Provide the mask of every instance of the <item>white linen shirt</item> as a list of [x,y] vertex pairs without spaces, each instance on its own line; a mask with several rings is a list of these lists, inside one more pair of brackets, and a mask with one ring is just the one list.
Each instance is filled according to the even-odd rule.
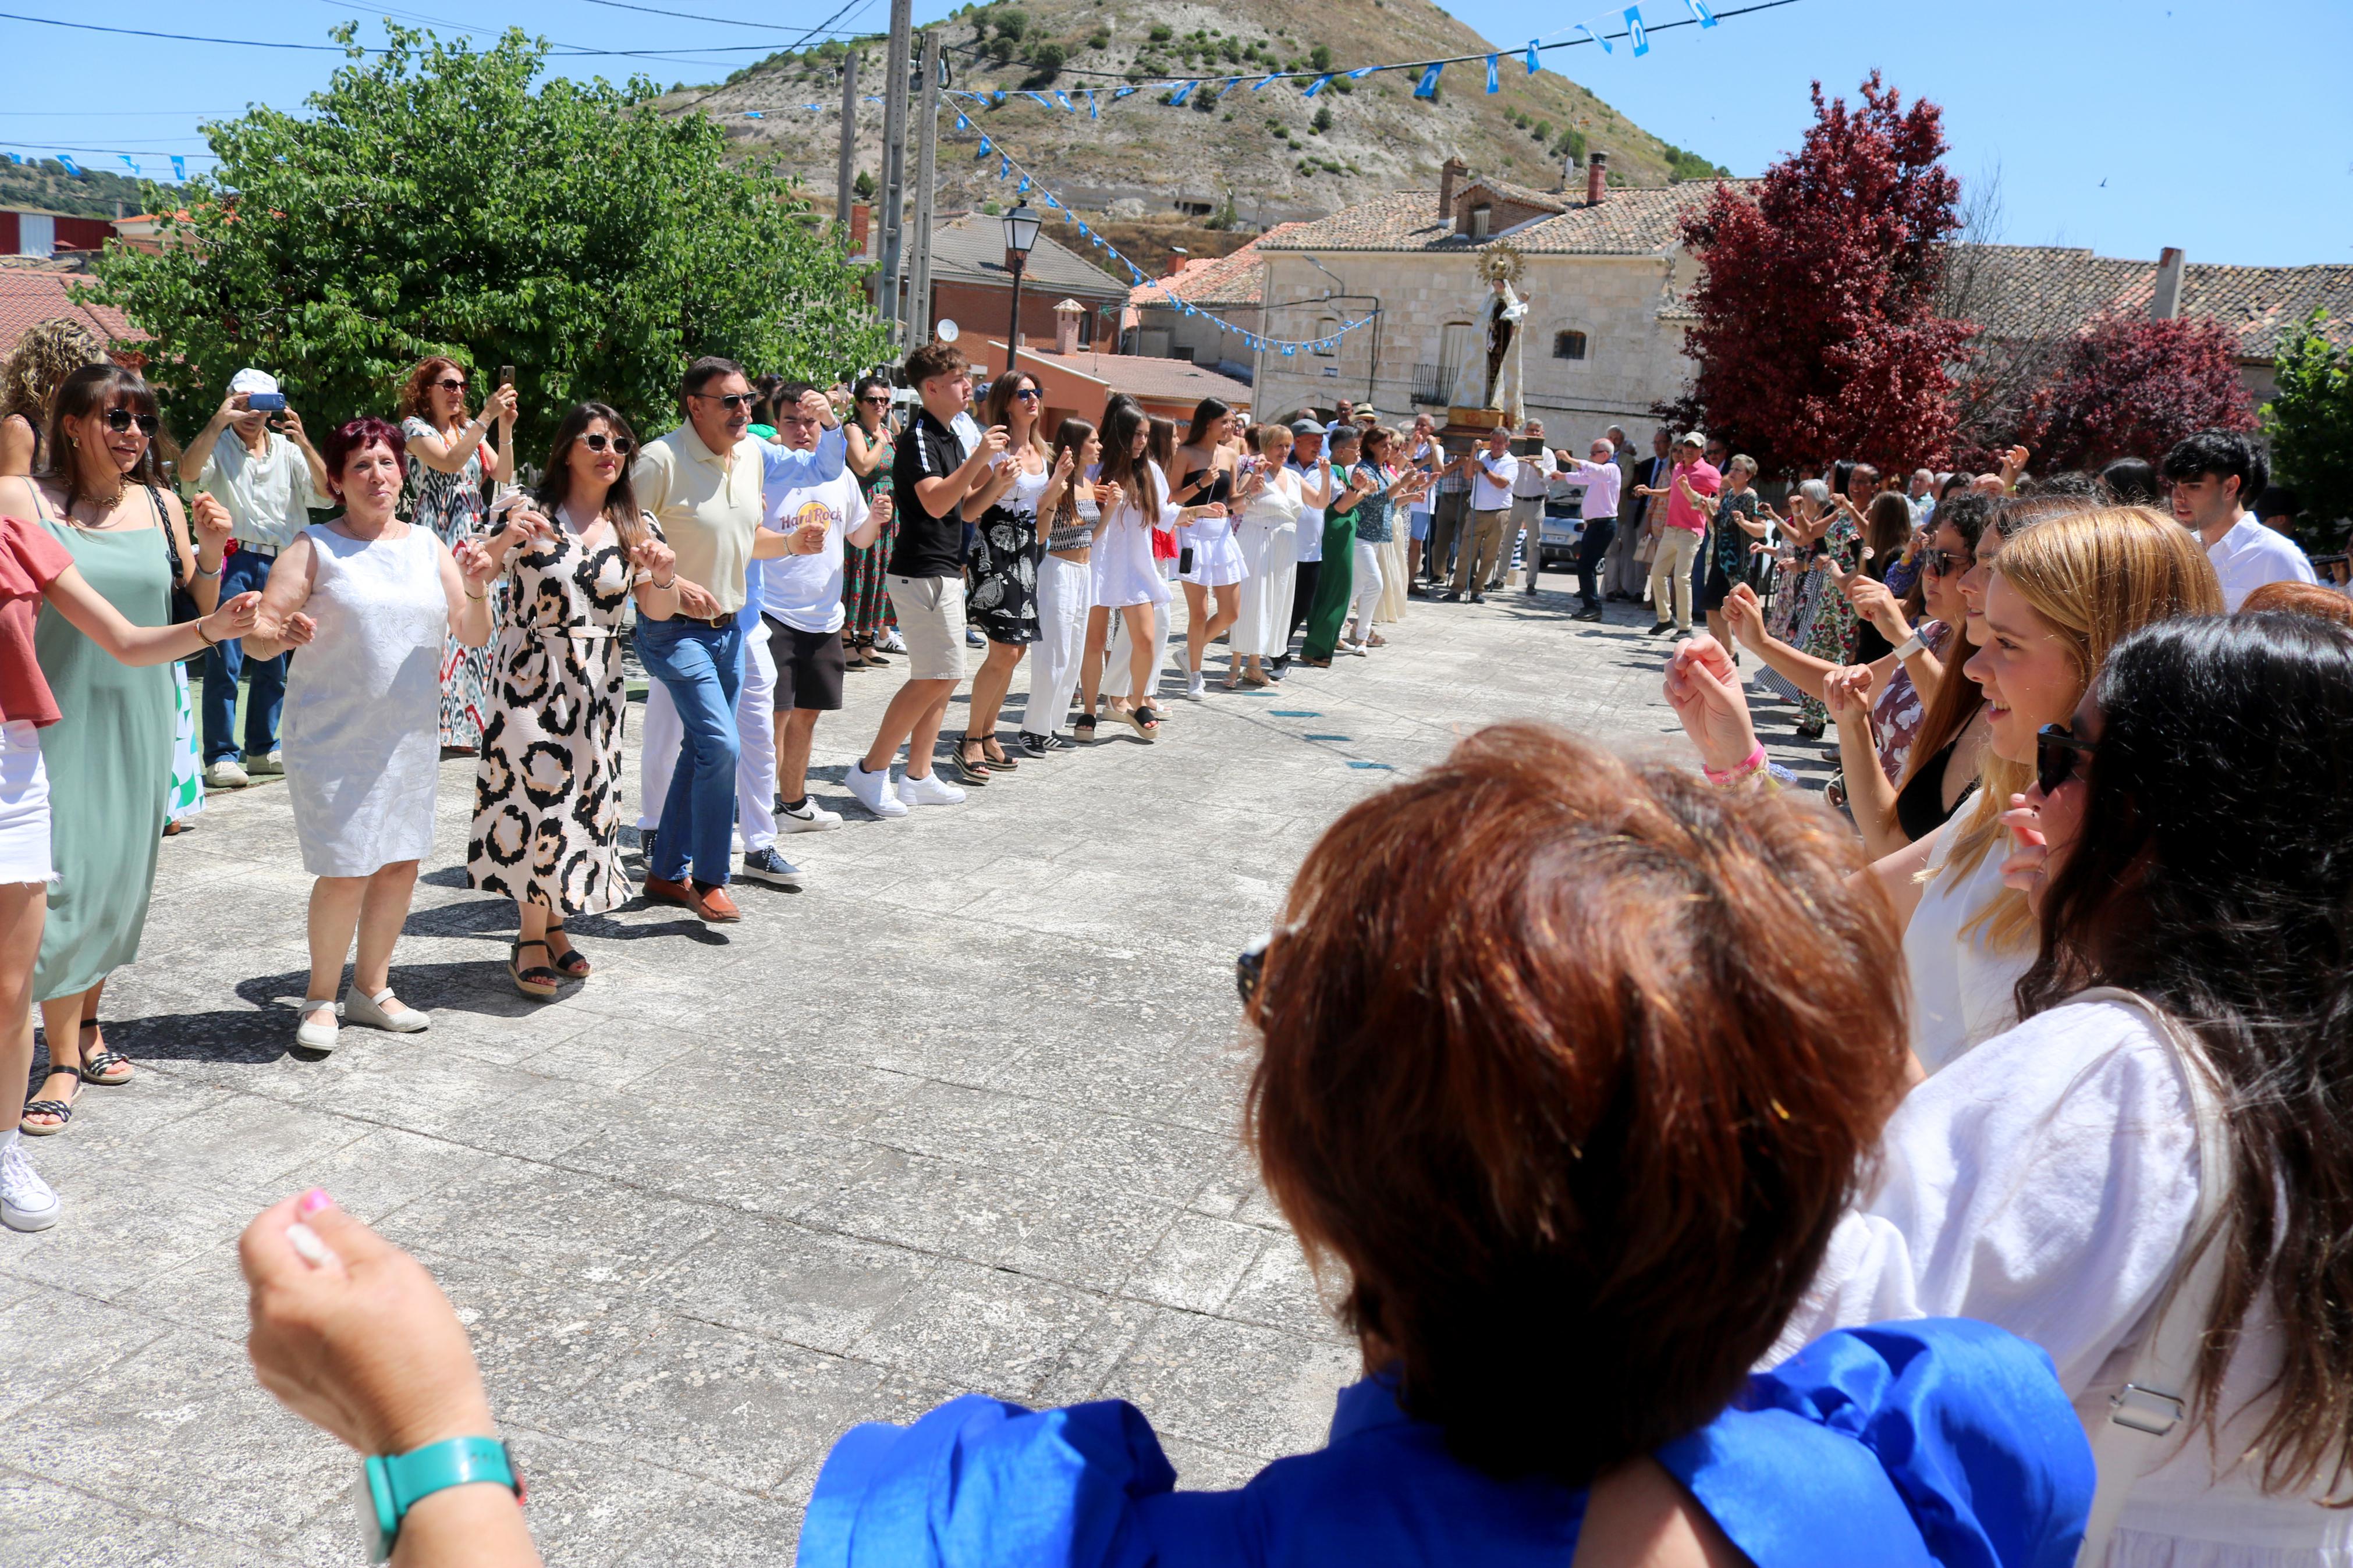
[[1507,453],[1500,458],[1493,458],[1482,449],[1474,455],[1473,489],[1472,509],[1478,511],[1508,510],[1511,502],[1514,486],[1522,466],[1520,459]]
[[2277,581],[2316,582],[2316,574],[2301,549],[2290,539],[2261,522],[2249,512],[2206,551],[2220,578],[2226,612],[2236,613],[2246,597],[2258,587]]
[[1511,494],[1518,500],[1539,499],[1546,495],[1550,478],[1557,470],[1557,463],[1551,448],[1541,447],[1534,456],[1516,458],[1518,471],[1512,483]]
[[267,432],[264,452],[255,457],[232,428],[216,441],[197,479],[197,489],[220,500],[232,519],[232,537],[241,543],[283,550],[309,523],[308,510],[324,505],[312,490],[308,461],[292,441],[276,431]]

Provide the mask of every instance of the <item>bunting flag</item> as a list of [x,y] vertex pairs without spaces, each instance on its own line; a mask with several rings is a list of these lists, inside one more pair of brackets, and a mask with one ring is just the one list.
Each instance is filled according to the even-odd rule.
[[1717,18],[1704,0],[1686,0],[1686,4],[1703,29],[1717,26]]
[[1614,52],[1609,39],[1596,30],[1588,24],[1581,22],[1576,25],[1578,30],[1583,32],[1592,41],[1599,45],[1605,55]]
[[1500,91],[1499,65],[1499,55],[1490,54],[1486,58],[1486,80],[1485,92],[1492,95]]
[[1058,89],[1053,95],[1055,100],[1058,105],[1067,111],[1075,111],[1075,107],[1069,99],[1065,91]]
[[1187,80],[1179,85],[1166,101],[1173,107],[1186,103],[1198,82]]
[[175,180],[184,182],[186,176],[185,159],[181,155],[171,155],[171,162],[174,168]]
[[1009,159],[1000,156],[1000,168],[998,177],[1002,179],[1010,178],[1011,167]]
[[747,110],[744,112],[745,118],[757,120],[765,118],[763,110]]
[[127,154],[118,154],[121,161],[132,172],[135,178],[141,174],[141,166]]
[[960,132],[967,131],[971,128],[969,121],[966,115],[959,110],[955,119],[955,129]]
[[1624,14],[1633,56],[1639,58],[1648,53],[1649,46],[1646,32],[1637,5],[1629,5]]
[[995,107],[1001,107],[1006,100],[1007,95],[1002,89],[992,90],[988,96],[990,103]]
[[1031,185],[1031,178],[1025,173],[1020,177],[1017,189],[1017,195],[1026,196]]
[[1318,77],[1303,90],[1303,98],[1312,98],[1318,94],[1333,79],[1329,73]]
[[58,154],[56,161],[68,171],[69,175],[77,178],[80,177],[81,171],[72,159],[63,154]]
[[1138,90],[1136,87],[1130,85],[1120,87],[1113,91],[1113,102],[1132,94]]
[[1032,99],[1042,107],[1050,108],[1053,107],[1052,103],[1040,93],[1034,90],[1028,90],[1023,94]]
[[1100,108],[1095,90],[1091,89],[1085,92],[1088,100],[1090,120],[1100,120]]
[[1436,99],[1439,82],[1445,62],[1431,62],[1427,67],[1412,96],[1417,99]]
[[975,162],[985,160],[992,150],[992,142],[985,133],[981,138],[975,154]]
[[1533,76],[1539,71],[1539,64],[1538,39],[1531,38],[1527,43],[1525,56],[1526,74]]

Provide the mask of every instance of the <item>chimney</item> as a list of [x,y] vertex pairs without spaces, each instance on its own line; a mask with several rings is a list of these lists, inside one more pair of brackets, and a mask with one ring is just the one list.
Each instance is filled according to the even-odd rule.
[[850,208],[849,217],[850,254],[862,257],[868,249],[871,212],[871,205],[864,203],[853,203]]
[[2150,307],[2150,319],[2158,321],[2173,320],[2179,316],[2179,302],[2184,264],[2184,253],[2180,247],[2167,247],[2161,249]]
[[1072,354],[1078,351],[1081,321],[1087,309],[1074,300],[1066,298],[1052,307],[1055,317],[1055,354],[1065,356]]
[[1606,188],[1607,153],[1599,150],[1589,152],[1587,168],[1587,205],[1597,206],[1603,203]]
[[1440,221],[1451,225],[1453,221],[1453,200],[1458,185],[1468,173],[1467,165],[1457,156],[1451,156],[1441,164],[1438,217]]

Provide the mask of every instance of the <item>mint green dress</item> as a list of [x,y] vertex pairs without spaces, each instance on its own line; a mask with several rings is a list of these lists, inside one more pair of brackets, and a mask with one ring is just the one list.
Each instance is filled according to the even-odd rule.
[[[136,958],[156,869],[172,771],[175,713],[171,667],[129,668],[120,663],[44,604],[35,627],[36,656],[63,717],[39,733],[51,798],[53,880],[35,974],[35,997],[44,1001],[83,992]],[[41,524],[70,552],[84,579],[135,626],[168,625],[171,574],[168,536],[157,527],[128,531],[82,530],[44,517]]]

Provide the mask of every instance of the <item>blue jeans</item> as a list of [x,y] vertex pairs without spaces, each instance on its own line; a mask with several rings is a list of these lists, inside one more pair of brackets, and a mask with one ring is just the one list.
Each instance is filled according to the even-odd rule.
[[634,635],[635,650],[649,677],[661,682],[675,705],[684,729],[683,749],[660,812],[655,859],[648,865],[648,874],[672,881],[682,879],[691,861],[695,881],[707,886],[723,886],[730,880],[735,804],[735,777],[740,742],[734,709],[740,686],[744,631],[734,621],[723,629],[676,616],[667,621],[639,618]]
[[[206,656],[203,672],[202,715],[206,764],[237,754],[236,709],[241,672],[249,672],[250,688],[246,716],[244,754],[258,757],[276,749],[290,653],[282,653],[267,660],[254,659],[245,654],[239,640],[222,641]],[[242,547],[224,561],[218,593],[224,601],[243,591],[262,589],[276,558]]]

